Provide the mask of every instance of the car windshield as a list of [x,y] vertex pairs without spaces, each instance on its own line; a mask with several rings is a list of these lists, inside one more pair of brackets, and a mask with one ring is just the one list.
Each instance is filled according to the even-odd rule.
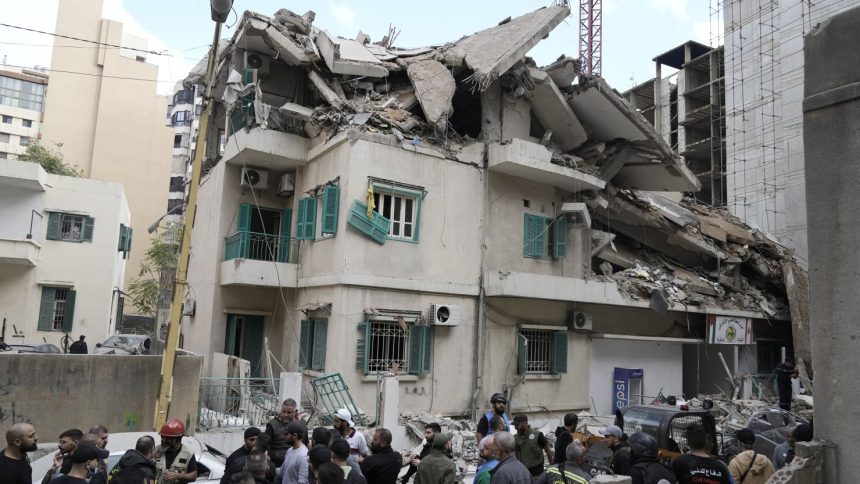
[[107,339],[101,346],[117,347],[132,346],[137,346],[143,338],[138,336],[130,336],[114,335]]

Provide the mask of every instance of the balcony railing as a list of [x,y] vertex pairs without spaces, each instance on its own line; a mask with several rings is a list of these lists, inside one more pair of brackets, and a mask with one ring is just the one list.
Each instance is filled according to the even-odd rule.
[[290,237],[246,231],[239,231],[225,238],[225,261],[239,258],[268,261],[290,262]]

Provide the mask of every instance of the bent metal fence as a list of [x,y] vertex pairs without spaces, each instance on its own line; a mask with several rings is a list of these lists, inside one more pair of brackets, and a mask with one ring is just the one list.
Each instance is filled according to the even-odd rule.
[[200,379],[198,422],[198,427],[205,430],[215,428],[246,427],[253,426],[264,427],[268,421],[279,409],[278,395],[280,381],[275,379],[247,378],[204,377]]

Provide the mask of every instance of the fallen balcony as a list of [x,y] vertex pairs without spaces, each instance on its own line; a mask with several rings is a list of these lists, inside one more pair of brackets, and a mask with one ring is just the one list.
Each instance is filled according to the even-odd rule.
[[495,172],[554,186],[574,193],[593,190],[602,190],[605,186],[605,182],[597,177],[574,168],[558,165],[551,162],[552,153],[542,145],[528,141],[514,138],[507,144],[494,143],[489,146],[489,170]]
[[239,231],[225,238],[225,260],[221,263],[220,274],[221,286],[296,287],[298,278],[297,251],[292,245],[296,242],[288,237],[269,234],[244,231]]
[[38,258],[41,246],[37,243],[29,240],[0,239],[0,265],[12,265],[34,267],[38,264]]

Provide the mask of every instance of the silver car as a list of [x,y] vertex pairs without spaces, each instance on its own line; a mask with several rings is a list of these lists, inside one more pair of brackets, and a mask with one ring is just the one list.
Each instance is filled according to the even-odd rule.
[[[198,464],[198,475],[196,483],[219,483],[224,473],[226,457],[223,453],[203,443],[194,437],[187,436],[182,439],[182,444],[187,446],[193,451]],[[147,435],[153,437],[157,445],[160,441],[160,436],[155,432],[129,432],[123,433],[109,434],[107,449],[111,454],[106,461],[108,472],[113,468],[128,449],[133,449],[138,439]],[[31,463],[33,483],[36,484],[40,483],[52,464],[56,446],[51,444],[40,444],[41,448],[52,448],[53,451]]]
[[150,337],[146,335],[126,334],[120,334],[111,336],[102,343],[97,343],[94,354],[140,355],[144,355],[153,354],[152,349],[152,341]]

